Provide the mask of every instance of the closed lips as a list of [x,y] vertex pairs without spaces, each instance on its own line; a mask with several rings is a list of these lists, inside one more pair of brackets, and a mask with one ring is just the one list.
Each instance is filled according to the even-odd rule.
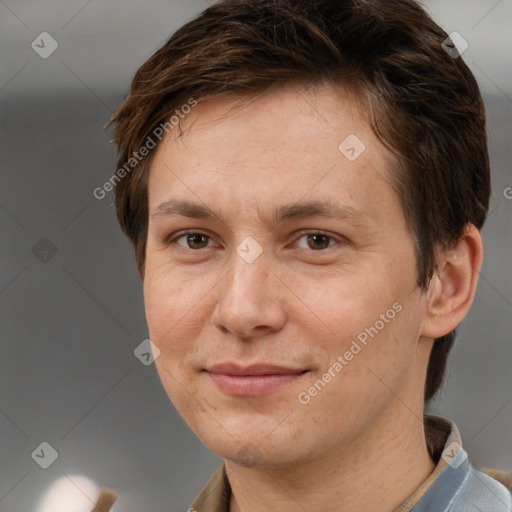
[[220,390],[225,394],[236,397],[254,397],[271,393],[298,379],[309,370],[304,370],[265,364],[259,364],[244,367],[232,364],[225,363],[212,366],[207,370],[210,377],[217,387]]
[[265,364],[260,364],[243,367],[229,363],[224,363],[211,366],[207,371],[217,374],[221,374],[235,376],[253,376],[276,375],[302,374],[308,370],[296,369]]

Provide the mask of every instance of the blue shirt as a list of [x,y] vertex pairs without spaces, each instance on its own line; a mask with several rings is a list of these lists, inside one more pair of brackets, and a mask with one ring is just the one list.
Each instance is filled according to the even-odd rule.
[[[463,448],[459,431],[453,422],[436,416],[426,416],[425,434],[429,451],[436,464],[434,471],[403,504],[393,512],[512,512],[512,494],[506,487],[481,471],[471,464],[467,453]],[[229,512],[231,491],[224,464],[222,465],[211,478],[198,495],[188,512]]]

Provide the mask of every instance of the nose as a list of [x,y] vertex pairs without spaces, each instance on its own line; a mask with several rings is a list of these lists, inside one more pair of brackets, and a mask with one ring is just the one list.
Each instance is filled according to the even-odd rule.
[[217,302],[212,314],[212,324],[225,333],[229,333],[245,339],[255,338],[279,330],[285,325],[287,318],[285,303],[285,288],[276,276],[270,269],[267,261],[263,254],[257,259],[250,263],[243,260],[237,253],[232,253],[232,268],[220,286]]

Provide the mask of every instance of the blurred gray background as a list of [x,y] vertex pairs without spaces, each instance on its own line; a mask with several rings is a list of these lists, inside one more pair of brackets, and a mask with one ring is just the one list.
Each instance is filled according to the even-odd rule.
[[[4,0],[0,2],[0,117],[2,181],[0,189],[1,256],[0,293],[1,306],[0,387],[0,512],[37,511],[43,494],[59,477],[77,482],[80,475],[122,494],[113,511],[120,512],[185,510],[221,460],[207,451],[183,423],[161,388],[154,365],[145,367],[132,352],[147,336],[140,283],[131,248],[120,232],[115,219],[112,192],[103,200],[94,199],[92,191],[112,175],[116,162],[115,151],[102,127],[123,98],[135,70],[184,22],[208,6],[205,0]],[[493,177],[493,196],[490,215],[483,231],[486,247],[486,257],[475,306],[461,328],[450,365],[447,383],[431,410],[455,420],[475,464],[512,471],[512,255],[512,193],[511,152],[512,106],[512,0],[430,0],[425,5],[447,32],[458,31],[470,45],[464,55],[481,86],[488,110],[488,125]],[[58,42],[58,49],[44,60],[30,45],[39,41],[39,52],[51,50],[51,40],[37,38],[44,31]],[[41,442],[48,442],[58,453],[58,459],[46,470],[38,465],[53,454]]]

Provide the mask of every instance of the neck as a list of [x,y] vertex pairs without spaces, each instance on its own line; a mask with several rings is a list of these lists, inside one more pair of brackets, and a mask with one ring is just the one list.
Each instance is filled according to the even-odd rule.
[[291,467],[265,469],[244,467],[226,460],[226,469],[232,491],[229,512],[252,512],[278,509],[282,512],[295,512],[299,510],[322,510],[326,512],[346,512],[356,510],[379,510],[383,512],[392,512],[412,494],[434,469],[434,464],[428,453],[424,435],[423,422],[402,404],[402,412],[399,416],[396,411],[389,417],[384,418],[347,446],[332,450],[329,456]]

